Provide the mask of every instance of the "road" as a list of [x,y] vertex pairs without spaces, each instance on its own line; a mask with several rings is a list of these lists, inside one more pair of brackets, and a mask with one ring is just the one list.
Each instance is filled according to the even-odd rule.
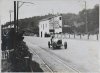
[[[68,48],[66,49],[65,50],[62,46],[62,49],[59,49],[53,50],[49,48],[48,47],[48,41],[51,39],[49,38],[30,37],[28,35],[27,37],[25,36],[24,40],[28,46],[31,52],[34,53],[33,58],[33,60],[35,60],[40,64],[41,68],[43,68],[44,71],[49,72],[47,71],[52,72],[75,72],[77,73],[82,72],[86,73],[87,72],[92,72],[99,73],[100,70],[98,69],[100,68],[99,61],[99,42],[97,41],[91,41],[83,40],[67,39],[63,39],[63,41],[67,41],[68,45]],[[37,56],[34,56],[35,55]]]

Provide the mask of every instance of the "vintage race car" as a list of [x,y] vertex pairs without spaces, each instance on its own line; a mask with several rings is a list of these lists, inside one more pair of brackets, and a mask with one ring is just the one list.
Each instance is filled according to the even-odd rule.
[[52,46],[53,49],[57,49],[62,47],[63,46],[66,50],[67,48],[67,42],[65,42],[63,43],[61,38],[55,38],[54,36],[52,37],[51,38],[49,42],[48,40],[48,47],[51,48]]

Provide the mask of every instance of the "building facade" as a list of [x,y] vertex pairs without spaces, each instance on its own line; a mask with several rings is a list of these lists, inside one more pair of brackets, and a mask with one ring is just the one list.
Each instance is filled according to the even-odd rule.
[[57,33],[62,33],[62,16],[58,15],[56,16],[51,17],[44,19],[42,19],[39,23],[39,36],[42,37],[46,37],[51,35],[52,34],[54,33],[52,32]]

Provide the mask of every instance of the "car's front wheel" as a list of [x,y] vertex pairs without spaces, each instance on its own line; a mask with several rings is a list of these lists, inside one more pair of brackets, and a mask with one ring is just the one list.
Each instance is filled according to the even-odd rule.
[[48,42],[48,46],[50,49],[50,42]]
[[67,49],[67,42],[64,42],[64,48]]

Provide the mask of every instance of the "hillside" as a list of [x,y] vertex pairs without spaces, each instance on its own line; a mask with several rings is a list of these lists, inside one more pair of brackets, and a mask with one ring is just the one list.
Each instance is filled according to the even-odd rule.
[[[93,9],[83,10],[78,13],[80,14],[74,14],[70,13],[64,14],[60,14],[62,15],[63,27],[63,34],[64,32],[65,34],[67,29],[68,28],[64,27],[64,25],[68,25],[72,28],[70,28],[73,33],[86,33],[86,15],[87,17],[87,25],[88,33],[93,34],[99,33],[99,29],[98,31],[99,27],[99,5],[95,5],[95,7]],[[48,17],[52,16],[52,14],[47,14],[49,15],[41,16],[37,16],[28,18],[22,19],[19,20],[19,30],[24,30],[29,33],[31,33],[38,34],[39,30],[38,25],[40,20]],[[8,21],[5,25],[6,26],[10,24]],[[67,32],[68,33],[69,33],[71,32]],[[12,23],[13,25],[13,22]]]

